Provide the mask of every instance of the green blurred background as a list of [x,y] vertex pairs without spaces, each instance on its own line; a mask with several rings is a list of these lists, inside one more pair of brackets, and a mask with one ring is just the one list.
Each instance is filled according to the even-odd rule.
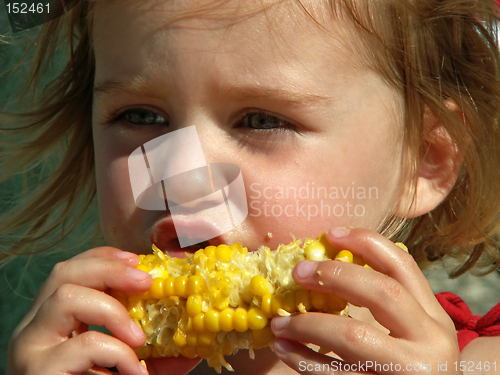
[[[50,272],[54,264],[74,253],[87,249],[90,245],[84,241],[78,240],[75,245],[73,238],[80,238],[82,233],[76,233],[75,237],[70,238],[61,245],[61,250],[70,251],[63,254],[48,254],[17,259],[0,271],[0,375],[5,373],[8,340],[13,330],[29,308],[38,288]],[[446,291],[454,292],[463,298],[469,305],[474,313],[483,314],[500,301],[500,274],[496,272],[484,278],[479,278],[469,275],[464,276],[456,280],[449,280],[443,270],[425,271],[435,292]],[[13,108],[17,94],[24,81],[30,65],[24,64],[21,70],[14,75],[0,76],[0,109],[7,107]],[[0,212],[5,213],[20,199],[19,193],[21,189],[21,178],[15,178],[0,186]],[[0,73],[6,70],[19,60],[22,50],[21,46],[8,46],[0,44]],[[0,35],[5,34],[9,29],[4,3],[0,1]],[[85,227],[97,220],[95,204],[85,221]],[[54,65],[55,72],[61,66],[61,62],[56,61]]]
[[[27,257],[20,257],[0,269],[0,329],[0,375],[5,374],[8,342],[13,330],[24,316],[29,308],[37,291],[56,263],[84,250],[90,248],[90,241],[85,241],[88,231],[98,219],[96,212],[97,208],[94,204],[78,230],[51,253]],[[12,34],[3,1],[0,1],[0,110],[16,111],[18,94],[26,82],[27,75],[29,71],[31,59],[27,59],[15,73],[2,74],[18,62],[24,50],[24,43],[29,43],[39,28],[34,28],[27,32]],[[9,181],[0,185],[0,213],[8,212],[22,198],[20,194],[22,190],[22,176],[17,176]],[[60,53],[60,61],[55,61],[52,72],[49,72],[49,77],[59,70],[64,62],[64,54]],[[2,35],[8,41],[15,45],[7,45],[2,42]],[[0,122],[0,127],[5,125]]]

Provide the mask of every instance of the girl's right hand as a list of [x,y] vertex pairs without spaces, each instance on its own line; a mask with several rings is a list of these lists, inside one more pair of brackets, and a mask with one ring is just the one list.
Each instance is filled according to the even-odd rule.
[[[30,375],[97,374],[111,374],[105,367],[116,367],[124,375],[143,375],[147,372],[138,359],[132,348],[142,346],[145,341],[145,336],[141,329],[133,322],[124,306],[114,298],[104,292],[109,289],[131,293],[141,293],[149,289],[152,283],[151,275],[134,268],[139,262],[139,256],[110,247],[101,247],[87,251],[68,260],[57,264],[39,291],[32,306],[11,337],[8,356],[7,375]],[[169,373],[181,374],[189,372],[200,361],[174,358],[165,358],[159,367],[169,369]],[[88,325],[105,326],[113,336],[94,331],[88,331]],[[151,374],[157,374],[154,361],[150,369]]]

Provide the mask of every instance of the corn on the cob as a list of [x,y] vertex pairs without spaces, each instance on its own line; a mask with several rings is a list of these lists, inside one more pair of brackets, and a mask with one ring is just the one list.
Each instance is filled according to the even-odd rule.
[[336,251],[326,240],[324,234],[317,239],[293,240],[289,245],[280,245],[275,252],[262,245],[257,252],[249,252],[238,243],[230,245],[209,246],[183,258],[171,258],[153,245],[154,254],[142,255],[138,268],[153,275],[153,286],[142,295],[126,295],[115,292],[115,296],[127,307],[131,317],[145,332],[147,340],[143,347],[135,349],[139,358],[181,356],[192,358],[198,356],[207,360],[209,365],[220,372],[222,366],[232,371],[231,365],[225,361],[224,355],[230,355],[243,348],[248,348],[253,356],[253,350],[272,345],[274,338],[270,326],[270,318],[279,315],[286,315],[297,312],[317,311],[347,315],[347,302],[334,295],[306,290],[296,284],[291,275],[294,266],[299,262],[306,259],[319,261],[332,259],[364,265],[363,261],[348,251]]

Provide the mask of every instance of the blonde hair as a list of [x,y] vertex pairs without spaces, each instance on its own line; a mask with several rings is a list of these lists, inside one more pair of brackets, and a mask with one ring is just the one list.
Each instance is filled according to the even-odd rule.
[[[500,266],[500,195],[497,190],[500,185],[500,62],[497,25],[499,5],[491,0],[432,0],[327,1],[333,14],[347,17],[359,34],[363,52],[369,57],[371,67],[402,93],[405,100],[405,146],[410,151],[403,162],[410,167],[410,185],[414,188],[419,165],[419,158],[425,150],[423,116],[426,107],[441,121],[463,156],[463,165],[457,182],[450,194],[434,211],[415,219],[389,218],[379,230],[392,239],[404,240],[421,266],[447,256],[457,259],[459,264],[451,275],[458,276],[475,266],[490,271]],[[42,165],[49,165],[58,151],[60,156],[48,175],[37,188],[27,192],[26,199],[1,218],[2,251],[0,260],[15,255],[45,251],[55,245],[76,226],[96,194],[91,126],[92,96],[95,65],[91,37],[93,2],[81,1],[68,15],[43,25],[38,35],[31,72],[24,94],[31,89],[32,100],[27,111],[17,114],[1,114],[0,122],[15,124],[14,128],[1,130],[2,139],[7,136],[19,143],[2,145],[0,156],[4,180],[22,172],[27,173]],[[35,92],[56,51],[62,45],[69,46],[69,59],[63,70],[39,95]],[[445,103],[449,98],[462,109],[463,118],[458,118],[448,110]],[[212,1],[207,7],[178,17],[196,16],[225,2]],[[300,0],[294,0],[315,22],[319,24]]]

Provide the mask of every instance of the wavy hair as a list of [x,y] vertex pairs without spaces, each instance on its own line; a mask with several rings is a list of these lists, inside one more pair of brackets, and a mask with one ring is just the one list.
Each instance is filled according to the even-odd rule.
[[[408,186],[415,188],[420,156],[425,152],[423,121],[424,112],[427,108],[441,121],[463,156],[463,164],[457,182],[448,197],[432,212],[415,219],[389,217],[380,228],[380,232],[395,240],[404,240],[421,266],[446,257],[458,260],[451,276],[456,277],[475,267],[486,273],[499,267],[500,253],[500,62],[498,43],[499,4],[491,0],[385,0],[381,1],[332,0],[324,2],[333,16],[347,18],[359,37],[362,52],[369,56],[370,65],[404,96],[405,147],[409,150],[403,161],[409,171]],[[21,98],[29,97],[24,106],[27,110],[16,113],[0,113],[1,134],[0,159],[1,170],[0,183],[18,175],[37,176],[36,187],[25,184],[22,200],[0,218],[0,261],[19,255],[47,251],[64,239],[78,224],[96,195],[91,124],[92,102],[95,65],[91,35],[95,0],[86,1],[81,0],[70,13],[41,26],[19,64],[34,52],[28,80]],[[43,89],[39,90],[56,52],[59,48],[66,48],[67,58],[65,66]],[[176,14],[177,18],[201,16],[225,2],[209,1],[207,6],[188,13]],[[458,118],[447,109],[445,100],[452,100],[460,107],[464,117]],[[290,0],[319,24],[301,0]],[[9,39],[5,35],[0,41],[6,43]]]

